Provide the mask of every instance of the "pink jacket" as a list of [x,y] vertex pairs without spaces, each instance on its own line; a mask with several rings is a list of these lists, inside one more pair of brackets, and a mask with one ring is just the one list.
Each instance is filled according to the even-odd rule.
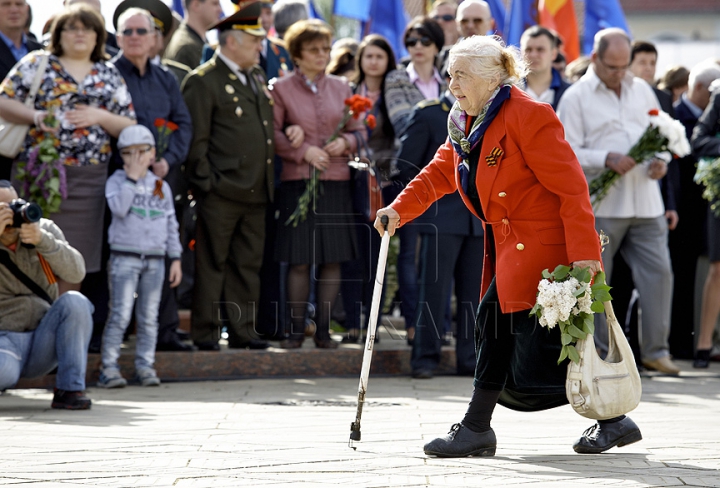
[[[281,181],[303,180],[309,178],[311,166],[302,158],[309,147],[313,145],[322,148],[343,118],[345,106],[344,100],[352,96],[352,91],[345,79],[331,75],[320,75],[316,81],[318,93],[314,94],[302,77],[293,73],[279,79],[273,86],[275,146],[276,152],[282,159]],[[349,144],[350,150],[346,156],[332,158],[329,168],[322,173],[320,179],[341,181],[350,179],[350,172],[347,164],[349,154],[356,151],[357,141],[352,132],[357,131],[361,138],[367,139],[367,131],[361,119],[350,118],[345,126],[343,134]],[[305,133],[304,143],[298,148],[293,148],[284,133],[285,127],[296,124],[301,126]]]

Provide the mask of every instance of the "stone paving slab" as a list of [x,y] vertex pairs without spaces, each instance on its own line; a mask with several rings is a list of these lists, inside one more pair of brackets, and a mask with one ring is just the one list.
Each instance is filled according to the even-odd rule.
[[498,407],[492,420],[499,442],[495,458],[436,459],[423,455],[422,446],[462,418],[472,389],[471,378],[447,376],[421,381],[402,376],[371,377],[362,422],[362,441],[354,444],[357,450],[348,448],[349,427],[355,416],[357,378],[310,378],[171,383],[153,389],[131,386],[121,390],[89,389],[94,408],[86,413],[50,410],[51,393],[37,389],[10,390],[0,397],[0,485],[44,487],[314,487],[337,486],[386,487],[574,487],[600,486],[621,487],[720,487],[720,363],[701,373],[682,362],[684,373],[680,378],[651,375],[643,376],[643,402],[631,415],[642,429],[644,441],[599,455],[577,455],[571,449],[572,442],[593,422],[578,416],[567,406],[542,412],[522,413]]

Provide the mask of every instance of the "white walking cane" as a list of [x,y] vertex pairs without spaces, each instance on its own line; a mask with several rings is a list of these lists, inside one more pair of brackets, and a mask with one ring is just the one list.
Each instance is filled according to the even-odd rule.
[[387,216],[383,215],[380,220],[385,229],[382,238],[378,262],[375,282],[367,331],[366,342],[363,357],[361,372],[358,390],[358,404],[355,422],[351,422],[351,428],[350,439],[348,444],[351,448],[356,449],[351,442],[361,440],[361,428],[360,424],[367,387],[373,348],[375,340],[376,328],[382,293],[387,258],[390,236],[387,230],[389,220]]

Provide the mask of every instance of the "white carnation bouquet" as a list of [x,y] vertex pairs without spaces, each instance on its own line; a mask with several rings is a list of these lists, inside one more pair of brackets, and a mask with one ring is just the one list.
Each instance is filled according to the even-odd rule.
[[[649,125],[641,137],[627,153],[631,157],[639,164],[668,151],[678,157],[684,157],[690,154],[691,150],[684,126],[665,112],[652,108],[649,112]],[[590,196],[594,197],[592,205],[597,206],[607,195],[610,189],[622,176],[614,171],[608,169],[590,182],[589,187]]]
[[605,272],[598,272],[593,279],[591,271],[587,268],[573,268],[559,264],[552,273],[547,269],[543,271],[543,279],[539,282],[536,303],[530,312],[530,316],[537,316],[541,325],[551,330],[556,326],[560,326],[562,348],[558,364],[568,357],[574,362],[579,362],[579,355],[574,343],[594,333],[594,314],[604,312],[604,302],[612,300],[609,292],[610,288],[605,282]]

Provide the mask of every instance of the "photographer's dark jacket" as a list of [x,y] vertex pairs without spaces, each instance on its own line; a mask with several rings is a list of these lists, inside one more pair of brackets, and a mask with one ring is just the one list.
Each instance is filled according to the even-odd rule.
[[[71,283],[79,283],[85,277],[85,264],[82,255],[75,249],[69,245],[59,227],[52,220],[42,219],[39,222],[43,236],[39,244],[33,250],[23,246],[18,242],[15,252],[0,244],[0,252],[7,252],[20,270],[44,289],[53,300],[59,296],[55,276]],[[47,302],[35,294],[23,284],[4,265],[0,263],[0,332],[5,331],[21,332],[35,330],[50,306]]]

